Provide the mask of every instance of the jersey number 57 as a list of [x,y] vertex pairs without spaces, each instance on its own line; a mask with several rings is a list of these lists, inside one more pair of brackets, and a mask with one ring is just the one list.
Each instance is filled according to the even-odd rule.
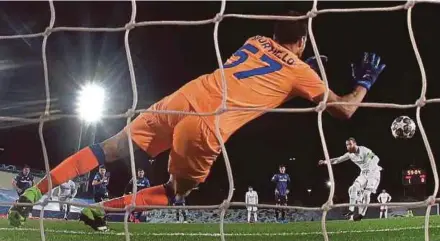
[[[267,74],[272,73],[281,69],[283,65],[274,60],[265,54],[260,57],[261,61],[267,64],[267,66],[261,67],[243,71],[239,71],[233,74],[237,79],[243,79],[248,78],[254,76]],[[239,57],[236,61],[231,62],[224,65],[224,68],[230,68],[235,67],[239,65],[247,60],[249,56],[246,50],[254,54],[257,54],[259,50],[254,46],[250,44],[246,44],[244,45],[232,55]]]

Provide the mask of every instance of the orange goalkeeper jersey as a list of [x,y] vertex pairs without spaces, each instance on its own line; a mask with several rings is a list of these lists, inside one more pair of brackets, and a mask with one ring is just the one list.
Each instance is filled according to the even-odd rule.
[[[227,108],[259,108],[270,109],[275,108],[293,97],[299,96],[310,100],[316,96],[323,94],[325,90],[324,84],[316,72],[294,54],[271,39],[263,36],[255,36],[247,40],[243,46],[230,57],[224,65],[225,76],[227,83]],[[220,106],[222,99],[222,81],[220,69],[216,69],[213,73],[201,76],[185,85],[179,90],[188,100],[197,112],[213,112]],[[222,114],[220,120],[220,126],[223,136],[227,138],[243,125],[263,114],[262,112],[248,111],[229,111]],[[204,117],[210,127],[214,127],[214,116]]]

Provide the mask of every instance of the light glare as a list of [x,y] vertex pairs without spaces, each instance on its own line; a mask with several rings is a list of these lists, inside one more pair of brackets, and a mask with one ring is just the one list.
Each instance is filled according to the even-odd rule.
[[98,122],[101,118],[103,114],[104,106],[105,92],[103,88],[95,84],[87,84],[80,90],[78,98],[78,107],[77,111],[81,119],[89,123]]

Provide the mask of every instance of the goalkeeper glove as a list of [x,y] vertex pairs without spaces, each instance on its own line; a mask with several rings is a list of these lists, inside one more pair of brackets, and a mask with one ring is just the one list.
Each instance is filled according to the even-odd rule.
[[[313,70],[321,76],[317,60],[315,56],[314,56],[307,58],[304,62],[310,66]],[[321,55],[320,56],[321,60],[323,63],[323,64],[327,62],[328,60],[327,56]]]
[[359,85],[369,90],[386,66],[385,64],[380,64],[380,57],[374,53],[364,53],[364,57],[360,65],[356,66],[352,63],[351,65],[352,69],[352,76],[357,85]]

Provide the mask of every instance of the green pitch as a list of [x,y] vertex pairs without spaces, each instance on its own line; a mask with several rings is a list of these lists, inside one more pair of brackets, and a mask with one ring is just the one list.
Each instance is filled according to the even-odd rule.
[[[332,241],[403,241],[424,240],[423,217],[374,220],[364,220],[360,222],[340,221],[328,222],[327,227]],[[323,240],[321,233],[320,222],[297,222],[299,223],[279,224],[225,224],[225,230],[227,234],[226,240],[237,241],[308,241]],[[219,224],[154,224],[143,223],[139,224],[130,224],[129,229],[132,234],[131,241],[203,241],[219,240]],[[47,241],[108,241],[125,240],[123,223],[110,223],[111,231],[104,233],[95,232],[77,221],[58,221],[48,220],[44,222]],[[6,220],[2,219],[0,223],[0,241],[40,241],[39,221],[30,220],[23,227],[16,229],[9,227]],[[430,229],[430,240],[440,240],[440,216],[431,216]]]

